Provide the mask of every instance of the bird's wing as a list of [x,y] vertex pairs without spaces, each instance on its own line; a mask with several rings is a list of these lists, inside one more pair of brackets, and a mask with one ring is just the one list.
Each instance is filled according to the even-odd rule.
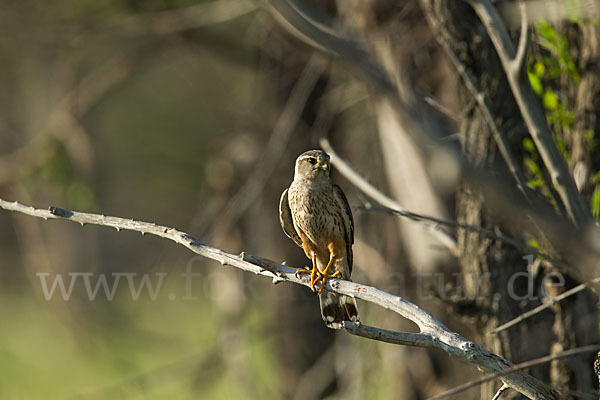
[[286,188],[283,192],[281,196],[279,207],[279,216],[281,225],[285,234],[293,240],[298,246],[302,247],[302,241],[295,229],[292,216],[291,210],[289,206],[288,197],[288,189]]
[[350,206],[346,197],[343,191],[338,185],[334,184],[333,189],[335,199],[342,211],[342,216],[344,224],[347,259],[349,268],[349,273],[352,273],[353,259],[352,246],[354,242],[354,223],[352,214]]

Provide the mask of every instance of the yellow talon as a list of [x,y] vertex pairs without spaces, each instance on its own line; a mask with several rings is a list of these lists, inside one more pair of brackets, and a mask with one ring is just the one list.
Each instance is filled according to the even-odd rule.
[[316,292],[315,284],[321,279],[321,274],[319,270],[317,268],[316,258],[317,257],[313,256],[313,268],[311,269],[299,269],[296,271],[296,275],[306,273],[310,273],[311,279],[311,291]]
[[322,277],[323,279],[322,284],[319,290],[318,294],[321,294],[324,289],[326,285],[327,280],[331,278],[335,278],[341,275],[341,273],[340,271],[336,271],[336,272],[330,275],[323,275]]
[[321,281],[321,285],[318,291],[318,295],[322,293],[326,285],[327,280],[331,278],[335,278],[340,276],[342,272],[337,271],[332,274],[327,274],[330,268],[334,261],[334,257],[331,257],[326,267],[322,273],[317,268],[316,258],[313,256],[313,268],[301,268],[296,271],[296,275],[302,274],[306,274],[310,273],[311,281],[311,288],[313,292],[317,292],[315,286],[317,282]]
[[325,287],[328,279],[337,277],[341,275],[341,271],[337,271],[332,274],[328,274],[328,270],[333,263],[334,259],[335,258],[331,257],[325,269],[321,274],[322,283],[318,293],[321,294]]
[[316,275],[320,275],[320,274],[316,266],[315,266],[311,269],[305,269],[301,268],[296,271],[296,275],[303,274],[310,274],[311,278],[311,288],[314,293],[316,291],[315,286],[316,282],[321,278],[319,277],[315,278]]

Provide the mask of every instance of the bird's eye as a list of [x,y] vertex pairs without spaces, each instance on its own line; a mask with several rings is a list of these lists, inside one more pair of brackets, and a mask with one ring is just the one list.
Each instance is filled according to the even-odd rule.
[[308,157],[308,162],[312,165],[316,164],[316,159],[314,157],[310,157],[309,159]]

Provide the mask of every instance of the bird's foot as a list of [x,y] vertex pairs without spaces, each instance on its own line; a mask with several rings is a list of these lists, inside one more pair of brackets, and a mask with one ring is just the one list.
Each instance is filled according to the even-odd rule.
[[299,278],[299,274],[301,274],[310,273],[311,281],[311,288],[313,292],[316,292],[315,284],[321,279],[321,274],[318,270],[316,266],[312,266],[314,267],[312,269],[308,268],[301,268],[296,271],[295,273]]
[[341,271],[337,271],[332,274],[328,274],[327,267],[326,270],[322,273],[321,274],[320,278],[322,279],[322,283],[318,293],[321,294],[324,289],[326,285],[327,280],[331,278],[335,278],[341,275]]

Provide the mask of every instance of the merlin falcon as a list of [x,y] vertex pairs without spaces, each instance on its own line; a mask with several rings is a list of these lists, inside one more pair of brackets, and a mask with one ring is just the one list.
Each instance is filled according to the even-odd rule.
[[279,211],[280,221],[285,234],[304,250],[305,254],[312,262],[312,269],[299,269],[297,273],[308,273],[311,277],[311,287],[314,293],[317,282],[322,281],[318,291],[322,317],[328,328],[341,329],[343,321],[359,322],[357,305],[354,298],[323,290],[329,278],[338,277],[349,281],[351,275],[353,259],[352,246],[354,242],[354,225],[350,206],[341,188],[330,181],[330,156],[322,150],[310,150],[300,155],[296,160],[294,178],[289,188],[284,190],[280,200]]

